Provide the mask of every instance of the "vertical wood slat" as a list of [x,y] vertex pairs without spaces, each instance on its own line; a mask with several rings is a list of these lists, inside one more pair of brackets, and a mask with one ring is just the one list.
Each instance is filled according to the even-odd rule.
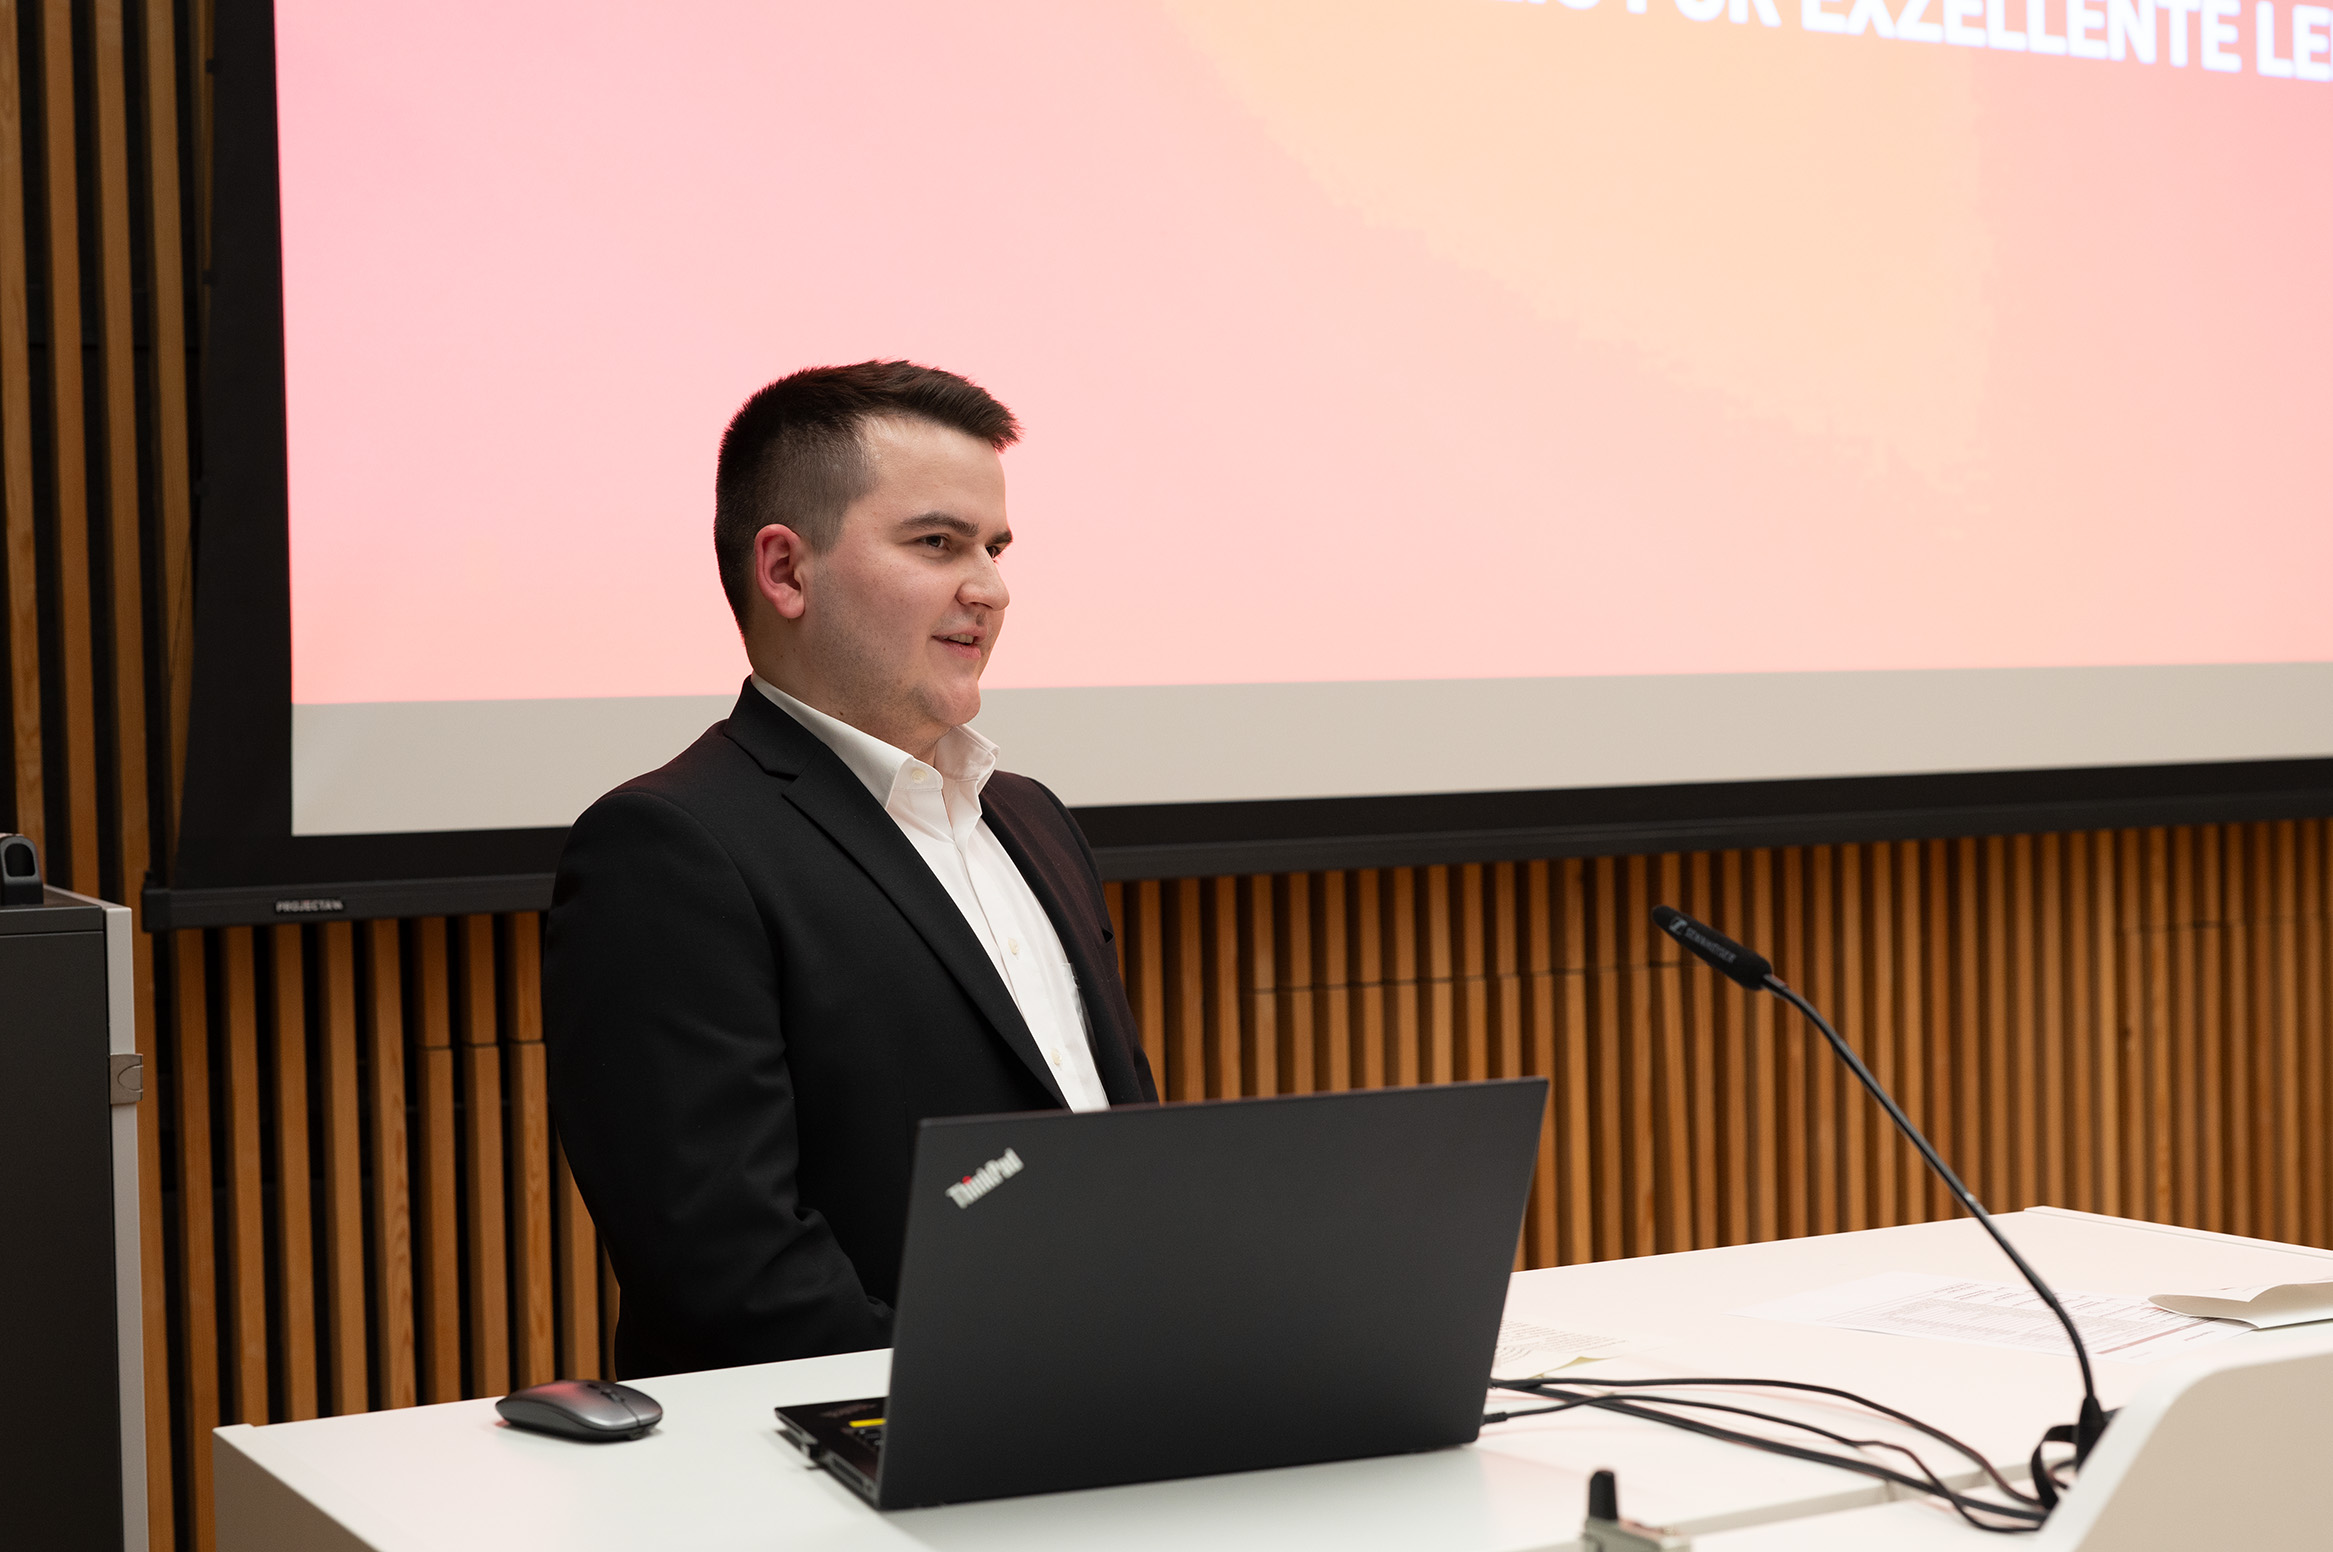
[[2322,1244],[2333,1235],[2333,1181],[2327,1181],[2326,1123],[2329,1108],[2325,1082],[2333,1063],[2326,1060],[2326,942],[2324,938],[2324,821],[2314,819],[2289,829],[2286,843],[2293,851],[2293,921],[2291,925],[2291,963],[2298,982],[2298,998],[2293,1006],[2293,1026],[2300,1042],[2300,1178],[2311,1192],[2297,1235],[2311,1244]]
[[1279,880],[1263,879],[1260,884],[1271,895],[1275,918],[1274,939],[1269,949],[1276,961],[1276,1024],[1278,1043],[1276,1062],[1284,1093],[1314,1093],[1321,1087],[1319,1071],[1320,1040],[1312,978],[1313,946],[1312,878],[1306,874],[1293,874]]
[[452,1046],[451,995],[445,919],[427,918],[412,923],[415,1064],[420,1075],[416,1261],[421,1400],[434,1403],[463,1397],[459,1225],[459,1191],[455,1056]]
[[2270,898],[2273,1029],[2279,1078],[2275,1113],[2277,1175],[2284,1188],[2276,1223],[2277,1236],[2289,1242],[2306,1233],[2304,1225],[2311,1214],[2302,1197],[2304,1144],[2302,1126],[2306,1082],[2299,1023],[2299,957],[2296,928],[2298,847],[2294,822],[2286,820],[2258,830],[2270,840]]
[[2015,836],[2008,840],[2003,887],[2007,900],[2000,929],[2007,933],[2008,949],[1999,968],[2005,985],[2008,1056],[2006,1076],[2010,1094],[2010,1186],[2003,1205],[2019,1208],[2041,1200],[2038,1192],[2041,1175],[2041,1054],[2038,1036],[2036,894],[2031,836]]
[[1231,927],[1237,940],[1235,970],[1239,993],[1236,1021],[1231,1026],[1240,1046],[1229,1070],[1237,1074],[1237,1092],[1257,1097],[1282,1093],[1279,997],[1278,935],[1275,925],[1273,878],[1261,874],[1235,881],[1233,888],[1237,903]]
[[2064,1112],[2067,1101],[2064,924],[2064,881],[2061,836],[2041,836],[2036,863],[2036,899],[2038,1031],[2042,1066],[2040,1112],[2049,1122],[2052,1135],[2045,1145],[2038,1199],[2045,1203],[2067,1200],[2067,1159],[2063,1127],[2054,1123]]
[[[1828,1052],[1803,1041],[1808,1053],[1806,1076],[1811,1083],[1814,1121],[1811,1155],[1812,1233],[1834,1232],[1841,1228],[1841,1209],[1844,1200],[1843,1157],[1842,1074]],[[1819,1006],[1839,1007],[1835,850],[1829,846],[1815,846],[1800,853],[1805,875],[1802,964],[1812,996]]]
[[294,924],[272,928],[271,959],[272,1056],[275,1073],[275,1125],[279,1252],[275,1272],[281,1323],[280,1371],[285,1421],[307,1420],[319,1415],[313,1263],[307,1004],[303,930]]
[[175,1444],[187,1466],[179,1475],[184,1494],[183,1518],[198,1552],[211,1548],[213,1524],[209,1437],[220,1421],[212,1148],[210,1023],[204,933],[189,931],[173,934],[171,960],[175,1036],[170,1077],[175,1096],[178,1261],[177,1304],[183,1337],[174,1355],[177,1370],[170,1378],[181,1399],[184,1423]]
[[5,573],[12,750],[10,786],[13,828],[46,848],[45,802],[40,684],[39,599],[33,458],[32,389],[23,87],[16,44],[20,28],[17,0],[0,2],[0,128],[0,526],[0,569]]
[[179,161],[176,14],[172,0],[143,0],[142,17],[149,251],[147,258],[152,339],[153,452],[159,541],[160,653],[164,680],[158,687],[166,707],[165,824],[175,831],[177,801],[183,775],[192,663],[192,506],[183,279]]
[[1554,903],[1546,861],[1524,864],[1521,883],[1518,962],[1524,1000],[1521,1007],[1529,1030],[1529,1061],[1525,1070],[1544,1074],[1551,1079],[1548,1109],[1543,1117],[1528,1212],[1529,1244],[1533,1265],[1551,1265],[1565,1259],[1559,1231],[1563,1218],[1561,1161],[1558,1149],[1569,1097],[1565,1073],[1559,1064],[1558,998],[1553,966],[1555,945],[1551,916]]
[[[1591,1087],[1595,1103],[1589,1130],[1596,1150],[1587,1175],[1595,1184],[1595,1206],[1589,1218],[1594,1227],[1592,1259],[1612,1259],[1631,1253],[1626,1238],[1626,1170],[1624,1150],[1626,1103],[1622,1009],[1618,978],[1625,972],[1613,963],[1612,925],[1599,910],[1593,918],[1594,935],[1578,963],[1590,986],[1593,1029],[1585,1038],[1594,1054]],[[1597,902],[1610,901],[1618,874],[1614,859],[1597,858],[1590,886]]]
[[[1869,1013],[1865,1013],[1865,970],[1860,926],[1863,918],[1861,848],[1838,848],[1828,874],[1833,881],[1830,899],[1832,918],[1825,938],[1835,945],[1836,978],[1832,993],[1833,1002],[1861,1027],[1854,1043],[1867,1066],[1874,1055]],[[1838,1151],[1841,1161],[1839,1185],[1839,1221],[1841,1228],[1870,1228],[1871,1176],[1869,1110],[1859,1085],[1835,1064],[1827,1064],[1840,1109]]]
[[2230,1232],[2248,1236],[2266,1233],[2263,1216],[2256,1209],[2253,1141],[2258,1133],[2252,1079],[2252,1057],[2257,1033],[2251,999],[2249,909],[2244,833],[2237,826],[2217,827],[2221,866],[2220,903],[2223,914],[2222,986],[2228,1035],[2226,1085],[2230,1109],[2226,1159],[2230,1184]]
[[1321,1049],[1315,1061],[1321,1064],[1323,1085],[1333,1091],[1348,1091],[1356,1082],[1353,1064],[1355,993],[1350,972],[1351,939],[1348,876],[1340,870],[1320,875],[1318,887],[1311,892],[1317,919],[1313,935],[1316,959],[1312,973]]
[[[1848,912],[1844,927],[1855,947],[1865,987],[1864,996],[1847,1004],[1851,1010],[1860,1005],[1869,1021],[1869,1062],[1878,1081],[1909,1108],[1918,1105],[1917,1085],[1908,1083],[1900,1058],[1904,1043],[1896,968],[1894,925],[1898,903],[1894,848],[1878,844],[1849,854],[1866,907]],[[1877,1117],[1869,1119],[1867,1195],[1860,1214],[1864,1226],[1890,1226],[1899,1221],[1897,1184],[1901,1144],[1890,1126]],[[1851,1095],[1860,1110],[1861,1098]]]
[[2196,1162],[2203,1202],[2197,1225],[2219,1231],[2231,1222],[2228,1204],[2225,1141],[2227,1055],[2221,978],[2225,931],[2222,918],[2220,859],[2217,830],[2207,826],[2193,832],[2197,881],[2194,906],[2199,924],[2195,997],[2199,1035],[2199,1158]]
[[512,1197],[517,1225],[513,1239],[517,1340],[515,1385],[524,1386],[556,1378],[553,1284],[553,1177],[541,996],[540,918],[531,913],[507,917],[500,975],[503,1021],[510,1049],[515,1190]]
[[324,1203],[325,1326],[324,1375],[329,1387],[329,1411],[337,1415],[367,1410],[370,1404],[368,1381],[358,1037],[353,933],[349,923],[335,921],[318,928],[318,1039],[321,1087]]
[[267,1183],[262,1161],[261,1115],[263,1108],[258,1046],[258,1009],[251,928],[231,928],[220,934],[220,1001],[225,1049],[227,1196],[226,1235],[233,1381],[225,1411],[234,1421],[258,1424],[269,1422],[265,1200]]
[[[1794,1026],[1777,1032],[1781,1054],[1776,1122],[1782,1140],[1779,1165],[1780,1235],[1791,1239],[1814,1232],[1808,1193],[1810,1161],[1815,1156],[1809,1088],[1810,1048],[1803,1031]],[[1767,924],[1778,962],[1790,965],[1790,974],[1799,974],[1796,964],[1782,957],[1804,921],[1804,892],[1801,848],[1784,848],[1774,859],[1776,873],[1774,911]]]
[[[1663,1249],[1682,1249],[1694,1244],[1698,1204],[1706,1195],[1706,1186],[1696,1167],[1698,1139],[1705,1129],[1696,1124],[1686,1051],[1685,1000],[1684,956],[1672,938],[1647,929],[1648,963],[1656,993],[1651,1010],[1657,1031],[1657,1061],[1660,1071],[1657,1128],[1663,1139],[1655,1167],[1665,1181],[1661,1239]],[[1657,859],[1657,880],[1636,906],[1640,914],[1653,902],[1681,899],[1681,858],[1672,852]],[[1692,901],[1694,908],[1707,911],[1702,902]]]
[[381,1407],[411,1406],[418,1398],[408,1162],[404,996],[399,935],[394,920],[366,923],[363,940],[366,988],[364,1030],[367,1069],[370,1076],[367,1117],[372,1163],[374,1355]]
[[464,1191],[469,1383],[473,1394],[499,1394],[510,1389],[510,1327],[502,1077],[492,916],[474,915],[460,921],[462,1017],[459,1023]]
[[1559,963],[1564,969],[1560,996],[1551,997],[1552,1011],[1560,1010],[1559,1040],[1564,1053],[1563,1084],[1567,1127],[1564,1260],[1585,1263],[1596,1255],[1590,1085],[1587,954],[1584,864],[1578,859],[1564,859],[1555,870],[1556,897],[1549,902],[1562,924]]
[[1355,959],[1353,969],[1359,996],[1359,1019],[1354,1034],[1360,1057],[1354,1081],[1361,1087],[1378,1088],[1387,1082],[1386,1053],[1387,1029],[1387,991],[1384,981],[1384,934],[1379,910],[1384,879],[1381,870],[1359,870],[1354,876],[1355,903],[1350,922]]
[[[1774,1141],[1783,1126],[1778,1100],[1780,1077],[1775,1048],[1777,1009],[1771,996],[1748,998],[1747,1012],[1752,1080],[1759,1121],[1769,1145],[1758,1150],[1754,1195],[1755,1239],[1770,1240],[1781,1236],[1781,1159]],[[1762,848],[1750,854],[1747,869],[1747,920],[1752,942],[1773,943],[1773,852]]]
[[2070,910],[2066,939],[2069,1030],[2072,1035],[2069,1068],[2070,1185],[2075,1200],[2096,1200],[2100,1163],[2095,1120],[2097,1105],[2097,1019],[2093,939],[2094,889],[2090,859],[2090,836],[2078,833],[2066,836],[2066,887]]
[[1135,886],[1133,901],[1136,929],[1130,946],[1130,987],[1146,1058],[1151,1067],[1154,1083],[1162,1099],[1168,1096],[1167,1057],[1166,981],[1161,884],[1156,880],[1144,880]]
[[48,861],[51,874],[77,889],[98,892],[100,851],[96,733],[97,702],[94,651],[84,360],[72,0],[43,0],[40,23],[49,309],[50,463],[52,474],[55,567],[59,578],[55,607],[65,792],[47,794],[52,810],[62,797],[66,822],[61,850],[52,834]]
[[113,805],[115,873],[103,882],[114,898],[129,899],[147,873],[150,855],[147,777],[144,596],[134,338],[127,93],[127,51],[122,0],[92,0],[85,15],[91,35],[92,118],[95,134],[100,341],[104,521],[101,532],[108,560],[105,590],[109,642]]

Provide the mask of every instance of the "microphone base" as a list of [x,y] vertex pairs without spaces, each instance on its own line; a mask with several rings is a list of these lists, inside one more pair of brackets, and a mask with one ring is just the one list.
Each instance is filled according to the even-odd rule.
[[2074,1463],[2078,1467],[2085,1463],[2105,1433],[2115,1413],[2102,1408],[2094,1397],[2086,1397],[2082,1405],[2074,1436]]

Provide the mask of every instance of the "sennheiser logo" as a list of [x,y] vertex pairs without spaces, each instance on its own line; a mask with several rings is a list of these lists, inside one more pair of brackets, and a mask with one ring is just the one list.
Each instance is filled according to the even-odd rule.
[[1740,956],[1731,946],[1692,930],[1681,920],[1671,930],[1678,939],[1717,956],[1730,964],[1736,962]]
[[1022,1170],[1023,1163],[1014,1150],[1008,1148],[1002,1156],[986,1163],[978,1170],[946,1188],[947,1193],[959,1208],[967,1208],[1008,1179]]

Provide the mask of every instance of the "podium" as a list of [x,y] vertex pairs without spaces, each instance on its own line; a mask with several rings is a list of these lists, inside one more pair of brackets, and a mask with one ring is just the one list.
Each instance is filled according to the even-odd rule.
[[[503,1427],[489,1399],[216,1432],[214,1451],[219,1552],[492,1552],[541,1542],[548,1526],[599,1545],[683,1545],[706,1552],[814,1545],[824,1552],[1393,1552],[1576,1552],[1592,1472],[1618,1470],[1623,1510],[1712,1552],[1889,1552],[2005,1544],[1877,1481],[1624,1418],[1573,1412],[1515,1420],[1456,1450],[878,1514],[804,1460],[777,1432],[772,1407],[885,1393],[889,1354],[872,1352],[637,1380],[666,1409],[663,1426],[634,1444],[583,1445]],[[1598,1368],[1637,1378],[1745,1373],[1835,1384],[1883,1399],[1944,1427],[2013,1469],[2046,1427],[2067,1419],[2079,1392],[2070,1355],[1955,1344],[1745,1318],[1736,1309],[1887,1270],[1999,1279],[2000,1253],[1968,1219],[1527,1271],[1510,1279],[1508,1318],[1565,1329],[1658,1335],[1658,1345]],[[2002,1217],[2005,1228],[2059,1287],[2136,1296],[2165,1287],[2333,1279],[2333,1252],[2040,1207]],[[2117,1503],[2149,1492],[2211,1506],[2215,1486],[2147,1452],[2146,1409],[2170,1370],[2107,1362],[2098,1376],[2105,1405],[2126,1408],[2074,1496]],[[2302,1350],[2274,1331],[2202,1349],[2219,1371]],[[2073,1501],[2031,1547],[2127,1552],[2112,1538],[2062,1542],[2082,1521]],[[1756,1404],[1836,1424],[1843,1414],[1822,1402],[1765,1397]],[[2137,1451],[2122,1493],[2108,1478],[2119,1450]],[[1857,1422],[1858,1434],[1924,1442],[1883,1422]],[[1939,1459],[1953,1485],[1974,1487],[1976,1472]],[[2316,1447],[2313,1423],[2296,1433],[2295,1449]],[[2232,1538],[2184,1545],[2283,1545]],[[2262,1480],[2249,1465],[2234,1487]]]
[[[2322,1463],[2333,1438],[2333,1325],[2317,1324],[2261,1332],[2163,1366],[2121,1410],[2070,1492],[2037,1535],[2020,1539],[2029,1552],[2187,1552],[2197,1548],[2306,1549],[2333,1543],[2333,1476]],[[2001,1538],[1973,1530],[1931,1503],[1904,1501],[1696,1539],[1694,1552],[1941,1552],[2001,1545]]]

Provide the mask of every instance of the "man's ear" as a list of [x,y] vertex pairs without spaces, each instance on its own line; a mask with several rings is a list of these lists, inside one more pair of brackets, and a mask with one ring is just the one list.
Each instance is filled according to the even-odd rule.
[[778,523],[760,528],[754,539],[754,578],[757,589],[782,619],[799,619],[805,611],[810,550],[798,532]]

